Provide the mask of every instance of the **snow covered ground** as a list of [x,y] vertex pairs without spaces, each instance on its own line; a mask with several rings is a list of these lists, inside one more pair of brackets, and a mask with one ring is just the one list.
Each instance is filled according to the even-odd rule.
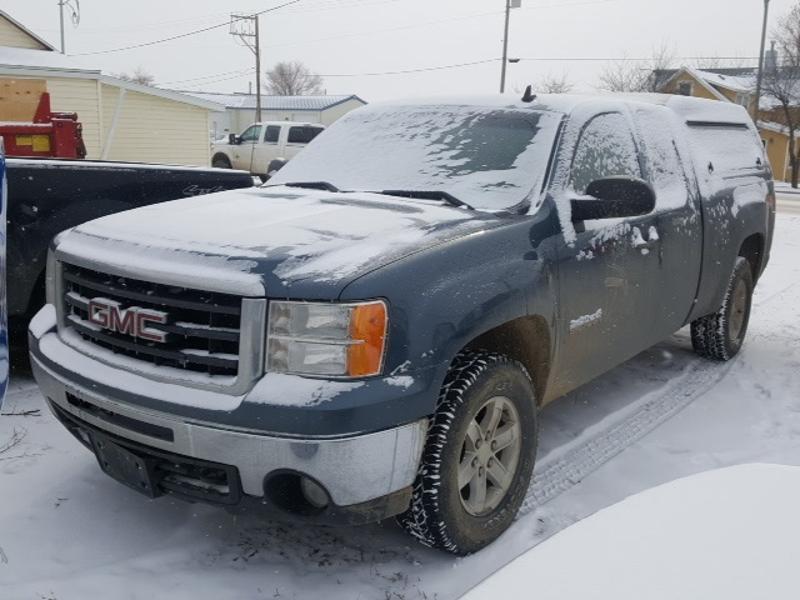
[[729,465],[755,462],[800,465],[800,214],[780,213],[772,261],[758,288],[748,339],[740,356],[730,365],[707,363],[693,356],[685,330],[542,411],[541,444],[535,479],[518,521],[500,541],[477,555],[461,560],[419,547],[391,523],[361,528],[333,529],[282,524],[167,500],[149,501],[102,475],[93,457],[52,420],[30,378],[16,371],[3,411],[29,415],[0,417],[0,596],[3,600],[113,598],[231,599],[284,598],[443,600],[456,598],[519,555],[576,522],[635,493],[692,474]]
[[[708,471],[646,490],[589,517],[534,548],[468,593],[463,600],[493,600],[522,597],[518,594],[534,582],[537,600],[594,599],[701,600],[720,597],[728,600],[775,599],[795,597],[797,584],[796,544],[800,533],[797,506],[800,501],[800,467],[753,464]],[[742,518],[756,513],[760,518]]]

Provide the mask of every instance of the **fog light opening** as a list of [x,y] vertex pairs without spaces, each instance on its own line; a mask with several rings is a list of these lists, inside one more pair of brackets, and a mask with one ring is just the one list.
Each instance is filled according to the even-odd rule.
[[273,505],[288,513],[303,516],[313,516],[319,514],[329,507],[331,502],[328,494],[320,484],[308,477],[295,472],[284,471],[270,474],[265,478],[264,489],[266,499]]
[[300,483],[301,485],[301,491],[305,500],[316,509],[323,509],[327,507],[329,503],[328,494],[319,484],[307,477],[301,477]]

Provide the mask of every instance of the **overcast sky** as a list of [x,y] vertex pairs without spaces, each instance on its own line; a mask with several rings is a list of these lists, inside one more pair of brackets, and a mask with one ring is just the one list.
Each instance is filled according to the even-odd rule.
[[[498,91],[500,62],[415,74],[343,77],[332,75],[378,73],[491,60],[501,56],[504,0],[300,0],[294,4],[261,17],[262,59],[265,68],[281,60],[299,60],[324,76],[327,93],[355,93],[370,101],[403,96],[449,93],[493,93]],[[749,58],[758,55],[763,0],[522,0],[522,8],[513,10],[509,54],[524,60],[509,67],[509,90],[519,89],[546,76],[566,74],[579,91],[593,91],[604,62],[548,59],[649,57],[655,47],[665,43],[679,57],[716,56]],[[233,2],[202,0],[81,0],[81,23],[77,28],[67,25],[67,54],[96,52],[155,40],[226,22],[230,13],[262,10],[289,0],[237,0]],[[140,66],[167,87],[216,91],[246,91],[254,74],[244,72],[253,66],[252,54],[223,28],[148,47],[75,59],[110,73],[129,72]],[[3,10],[55,45],[59,44],[57,0],[3,0]],[[771,27],[797,0],[771,0]]]

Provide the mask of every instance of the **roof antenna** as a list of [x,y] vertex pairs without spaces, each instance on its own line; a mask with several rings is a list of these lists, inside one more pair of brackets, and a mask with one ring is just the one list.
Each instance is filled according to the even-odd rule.
[[531,103],[535,101],[537,97],[533,92],[532,85],[528,85],[526,89],[522,98],[522,102],[527,103]]

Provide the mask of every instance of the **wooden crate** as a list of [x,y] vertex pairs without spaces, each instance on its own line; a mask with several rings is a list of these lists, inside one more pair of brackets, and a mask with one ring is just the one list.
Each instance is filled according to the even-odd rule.
[[47,90],[47,82],[42,79],[30,79],[0,78],[0,121],[13,122],[32,122],[41,96]]

